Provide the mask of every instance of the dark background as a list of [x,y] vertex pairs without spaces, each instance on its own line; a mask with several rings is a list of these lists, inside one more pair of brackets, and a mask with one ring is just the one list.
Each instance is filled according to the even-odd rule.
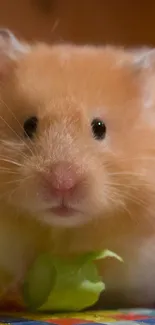
[[155,0],[0,0],[0,26],[10,28],[19,36],[28,40],[43,40],[51,42],[61,42],[92,43],[99,44],[110,43],[131,46],[144,44],[149,45],[155,45]]

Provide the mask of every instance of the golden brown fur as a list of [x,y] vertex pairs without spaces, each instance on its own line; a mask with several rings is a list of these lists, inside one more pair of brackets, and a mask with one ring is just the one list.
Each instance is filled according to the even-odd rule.
[[[155,256],[154,252],[155,242],[155,140],[154,55],[153,51],[132,52],[112,47],[105,47],[51,46],[36,44],[26,51],[19,49],[13,57],[9,55],[10,47],[5,53],[1,50],[1,59],[0,120],[0,265],[13,275],[13,282],[21,280],[31,260],[40,252],[48,250],[61,254],[76,254],[85,251],[107,248],[112,249],[124,258],[124,265],[111,261],[100,265],[100,270],[107,285],[107,292],[102,303],[113,303],[135,305],[152,305],[155,299]],[[45,213],[49,204],[55,205],[55,199],[51,197],[51,201],[45,201],[42,192],[42,173],[49,172],[53,164],[59,161],[67,161],[82,173],[83,181],[77,194],[69,199],[69,205],[77,208],[81,212],[72,218],[61,218]],[[24,139],[23,123],[28,117],[36,115],[39,121],[36,137],[32,140]],[[103,119],[107,128],[105,140],[98,141],[93,138],[91,123],[96,116]]]

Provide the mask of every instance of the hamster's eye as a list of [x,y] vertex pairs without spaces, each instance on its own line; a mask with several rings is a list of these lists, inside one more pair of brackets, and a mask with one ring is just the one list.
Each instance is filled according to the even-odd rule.
[[24,122],[24,132],[25,136],[30,137],[28,138],[32,138],[37,129],[38,120],[37,117],[33,116],[29,118]]
[[100,140],[104,139],[106,132],[106,127],[103,121],[97,118],[93,120],[91,124],[92,129],[94,137],[96,138],[94,139]]

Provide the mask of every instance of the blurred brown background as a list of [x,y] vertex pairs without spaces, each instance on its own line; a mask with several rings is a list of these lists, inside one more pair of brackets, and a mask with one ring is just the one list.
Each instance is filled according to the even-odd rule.
[[61,42],[92,43],[98,44],[101,43],[110,43],[128,45],[141,45],[139,44],[155,45],[155,0],[69,0],[0,0],[0,26],[12,29],[17,35],[29,40],[46,40],[50,42]]

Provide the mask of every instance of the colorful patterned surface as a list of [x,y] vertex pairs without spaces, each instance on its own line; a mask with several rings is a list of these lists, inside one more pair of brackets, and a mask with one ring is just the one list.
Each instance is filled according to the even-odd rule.
[[135,310],[130,310],[108,311],[94,312],[74,314],[50,315],[45,315],[41,314],[35,315],[31,314],[21,315],[20,313],[10,314],[0,314],[0,325],[8,324],[11,325],[47,325],[48,322],[51,325],[102,325],[110,324],[123,325],[144,325],[155,324],[155,310],[145,309],[133,309]]

